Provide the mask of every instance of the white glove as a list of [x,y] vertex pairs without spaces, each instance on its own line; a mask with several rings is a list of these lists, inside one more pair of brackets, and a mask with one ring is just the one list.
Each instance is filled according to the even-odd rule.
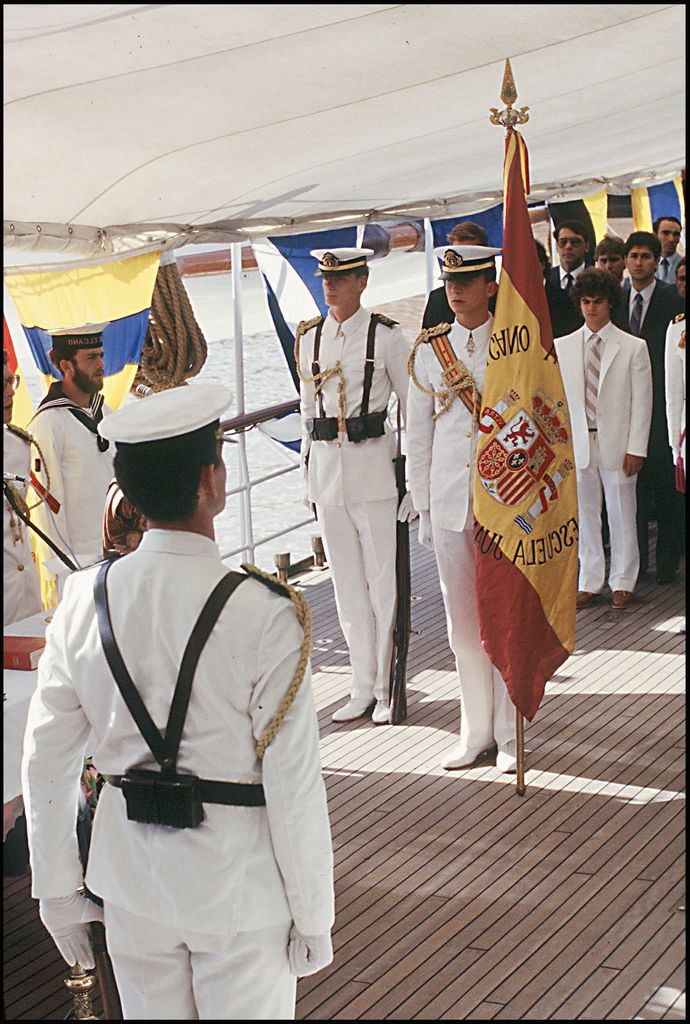
[[680,448],[672,448],[672,455],[674,467],[678,464],[678,460],[680,456]]
[[41,920],[53,939],[60,953],[68,965],[72,966],[77,962],[86,969],[94,969],[95,963],[91,944],[88,923],[95,921],[103,921],[103,909],[91,900],[77,892],[67,897],[39,899],[39,912]]
[[288,949],[288,955],[291,972],[298,977],[302,977],[314,974],[330,964],[333,959],[333,951],[330,932],[314,937],[302,936],[293,924],[291,928]]
[[433,549],[433,541],[430,515],[429,511],[420,511],[419,516],[418,539],[419,543],[428,548]]
[[400,522],[409,522],[415,519],[419,514],[414,505],[411,492],[407,491],[400,503],[397,514],[397,520]]

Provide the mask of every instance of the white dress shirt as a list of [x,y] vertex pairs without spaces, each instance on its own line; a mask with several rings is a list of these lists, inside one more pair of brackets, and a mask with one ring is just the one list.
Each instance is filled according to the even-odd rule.
[[[315,441],[308,438],[305,420],[321,416],[320,405],[314,398],[314,384],[302,382],[300,390],[303,430],[302,453],[308,460],[306,472],[308,501],[323,505],[342,505],[350,502],[373,501],[394,497],[397,493],[392,460],[395,456],[396,438],[387,424],[383,436],[353,443],[343,431],[334,441]],[[322,329],[319,362],[322,373],[340,363],[345,382],[345,418],[360,416],[368,330],[371,312],[361,307],[352,317],[340,325],[329,310]],[[401,328],[379,324],[376,328],[374,366],[368,413],[386,410],[393,390],[400,401],[405,419],[407,396],[407,362],[409,347]],[[338,386],[339,378],[334,374],[322,389],[324,417],[338,417],[340,413]],[[311,377],[315,331],[313,327],[300,340],[300,368],[303,377]]]
[[572,270],[569,271],[565,270],[559,263],[560,285],[564,291],[566,287],[565,280],[568,275],[571,274],[574,283],[576,279],[587,267],[584,262]]
[[[471,528],[473,520],[473,486],[478,434],[472,415],[460,398],[455,398],[450,408],[434,420],[433,416],[440,408],[439,401],[425,394],[411,380],[408,401],[407,454],[408,481],[416,509],[422,511],[433,509],[434,521],[444,529],[458,531]],[[470,332],[455,320],[449,333],[449,340],[455,355],[470,371],[481,394],[486,373],[493,318],[489,317],[485,323],[472,331],[475,352],[469,353],[467,348]],[[426,388],[437,392],[446,390],[441,378],[442,368],[430,344],[423,344],[416,351],[415,370],[418,379]]]
[[[224,607],[198,662],[178,758],[178,770],[211,780],[264,784],[266,807],[204,805],[205,819],[197,828],[181,830],[129,821],[122,791],[106,785],[98,800],[86,884],[108,903],[171,927],[227,936],[292,920],[303,935],[321,935],[333,925],[332,852],[309,667],[285,721],[259,762],[254,747],[273,718],[291,682],[300,654],[302,633],[291,602],[252,579],[243,582]],[[64,596],[46,633],[47,646],[39,664],[37,689],[30,707],[24,745],[23,784],[32,860],[33,896],[60,897],[75,891],[82,879],[75,832],[77,784],[86,747],[101,774],[121,774],[133,766],[156,768],[156,763],[122,699],[105,660],[97,626],[93,596],[96,566],[68,577]],[[194,624],[210,592],[227,571],[215,542],[196,533],[155,529],[145,533],[138,549],[112,565],[107,582],[113,631],[125,663],[155,724],[164,731],[183,651]]]

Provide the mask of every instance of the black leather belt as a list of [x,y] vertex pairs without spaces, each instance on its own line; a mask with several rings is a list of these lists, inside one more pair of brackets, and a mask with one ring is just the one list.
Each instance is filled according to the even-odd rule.
[[597,432],[597,428],[588,428],[588,432]]
[[[209,803],[236,806],[265,806],[266,802],[263,786],[259,784],[242,784],[230,782],[205,780],[199,780],[198,785],[199,800],[204,803]],[[117,788],[122,789],[122,776],[116,775],[106,776],[108,782]]]
[[[357,443],[366,439],[376,438],[384,435],[387,410],[372,413],[355,417],[350,417],[345,420],[345,427],[347,436],[350,441]],[[338,436],[338,419],[334,417],[319,417],[307,420],[307,431],[313,440],[323,440],[327,441],[336,440]]]

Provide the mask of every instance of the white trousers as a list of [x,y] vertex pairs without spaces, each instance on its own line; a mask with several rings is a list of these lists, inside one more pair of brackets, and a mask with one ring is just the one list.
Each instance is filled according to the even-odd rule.
[[605,497],[610,536],[610,554],[609,585],[612,591],[618,590],[633,591],[637,581],[640,563],[636,519],[636,490],[637,476],[626,477],[622,471],[605,470],[600,465],[596,433],[590,435],[590,465],[585,469],[577,469],[577,480],[579,523],[579,568],[578,590],[597,594],[602,590],[605,580],[605,558],[602,534],[602,492]]
[[461,742],[469,753],[478,753],[495,743],[500,747],[515,737],[515,712],[503,678],[487,657],[480,640],[475,584],[475,552],[472,529],[460,531],[450,531],[435,525],[432,508],[431,515],[432,533],[447,621],[449,642],[455,657],[460,686],[461,704]]
[[294,1020],[297,978],[290,972],[287,951],[290,923],[259,930],[238,933],[228,941],[219,936],[178,930],[133,914],[107,903],[104,909],[107,940],[125,1020]]
[[375,501],[335,506],[317,506],[318,519],[322,526],[324,543],[333,578],[339,621],[350,652],[352,674],[351,696],[356,699],[373,698],[387,700],[396,604],[396,541],[397,497]]

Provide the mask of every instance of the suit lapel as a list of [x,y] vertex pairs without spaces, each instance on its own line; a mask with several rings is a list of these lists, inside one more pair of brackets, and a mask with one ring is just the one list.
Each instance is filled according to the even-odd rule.
[[619,342],[610,330],[606,339],[604,339],[604,349],[602,354],[601,365],[599,380],[599,393],[601,393],[602,384],[606,374],[619,350]]

